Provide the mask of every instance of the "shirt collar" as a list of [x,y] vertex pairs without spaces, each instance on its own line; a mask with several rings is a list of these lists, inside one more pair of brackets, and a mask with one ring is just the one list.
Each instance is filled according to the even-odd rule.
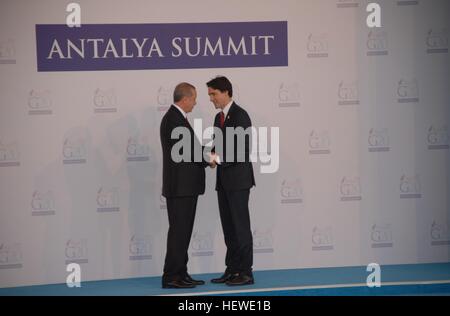
[[184,118],[187,118],[187,114],[185,113],[183,109],[174,103],[173,105],[181,112]]
[[233,102],[233,100],[231,100],[223,109],[224,117],[227,117],[227,115],[231,106]]

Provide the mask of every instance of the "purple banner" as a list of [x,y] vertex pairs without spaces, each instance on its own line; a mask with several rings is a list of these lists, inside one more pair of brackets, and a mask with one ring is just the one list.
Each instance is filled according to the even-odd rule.
[[254,67],[288,66],[287,20],[266,22],[201,23],[153,24],[85,24],[78,28],[65,25],[36,25],[37,71],[86,71],[109,70],[170,69],[205,68]]

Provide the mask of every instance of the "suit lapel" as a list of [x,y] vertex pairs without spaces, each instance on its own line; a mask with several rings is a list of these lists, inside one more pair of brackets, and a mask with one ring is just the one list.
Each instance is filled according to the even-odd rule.
[[235,107],[236,104],[233,101],[232,105],[231,105],[226,117],[224,121],[224,128],[228,126],[231,121],[234,116],[233,114]]
[[[236,106],[237,105],[233,102],[224,120],[224,125],[222,129],[223,130],[232,122],[234,115],[234,113],[233,115]],[[220,129],[220,112],[216,115],[215,119],[214,124],[215,127],[219,127]]]

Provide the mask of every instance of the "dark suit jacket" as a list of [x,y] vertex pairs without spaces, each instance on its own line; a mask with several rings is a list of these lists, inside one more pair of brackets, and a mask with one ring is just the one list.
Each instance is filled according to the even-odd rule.
[[[227,190],[239,190],[248,189],[255,185],[255,181],[252,164],[250,161],[250,149],[251,133],[245,137],[245,146],[243,151],[238,149],[238,137],[234,135],[234,152],[227,154],[226,145],[227,141],[226,130],[227,127],[234,127],[232,128],[242,127],[244,130],[251,127],[251,120],[247,112],[242,108],[233,102],[227,114],[222,131],[223,136],[222,151],[221,151],[215,146],[212,151],[220,155],[221,164],[217,166],[216,179],[216,190],[222,189]],[[215,127],[220,128],[220,113],[218,113],[215,118],[214,125]],[[214,135],[214,141],[217,145],[217,135]]]
[[[160,136],[163,154],[163,176],[162,195],[167,198],[172,197],[179,197],[200,195],[205,192],[205,168],[209,164],[202,158],[202,162],[194,162],[194,151],[203,149],[192,128],[188,122],[177,108],[172,105],[162,119],[160,127]],[[178,139],[171,139],[172,130],[181,126],[189,128],[191,138],[191,156],[188,162],[183,161],[178,163],[172,160],[171,155],[172,147],[182,138],[181,134]]]

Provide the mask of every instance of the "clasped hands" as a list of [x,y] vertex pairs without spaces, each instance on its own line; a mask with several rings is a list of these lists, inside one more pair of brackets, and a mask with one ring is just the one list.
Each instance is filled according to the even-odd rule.
[[209,165],[211,168],[215,168],[217,164],[217,161],[218,155],[214,153],[210,153],[208,154],[209,156]]

